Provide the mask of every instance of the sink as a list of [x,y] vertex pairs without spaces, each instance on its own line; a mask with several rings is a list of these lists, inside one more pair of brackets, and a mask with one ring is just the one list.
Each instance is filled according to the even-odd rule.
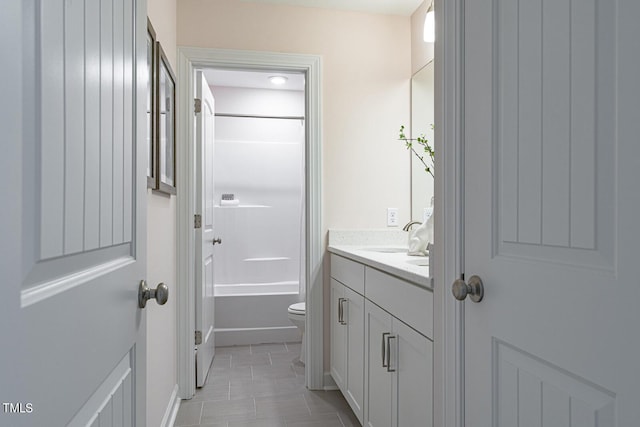
[[411,259],[406,261],[406,263],[417,266],[427,266],[429,265],[429,261],[428,258],[417,258],[415,259]]
[[406,248],[392,247],[372,247],[374,248],[364,247],[366,248],[362,248],[362,250],[366,251],[382,253],[404,253],[408,252]]

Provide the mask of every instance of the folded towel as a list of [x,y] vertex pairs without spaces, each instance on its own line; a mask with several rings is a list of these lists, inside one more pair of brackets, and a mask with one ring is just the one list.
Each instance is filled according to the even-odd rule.
[[235,199],[231,200],[221,200],[220,202],[220,206],[236,206],[240,204],[240,203],[238,199]]

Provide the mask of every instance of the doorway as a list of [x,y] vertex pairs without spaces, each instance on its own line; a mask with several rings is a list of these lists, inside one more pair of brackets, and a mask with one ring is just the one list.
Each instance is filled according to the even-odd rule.
[[[307,385],[310,389],[323,389],[323,350],[322,309],[323,303],[322,280],[322,252],[320,210],[321,189],[320,182],[321,172],[320,153],[321,143],[320,58],[312,55],[297,55],[257,52],[191,48],[180,48],[178,72],[179,78],[179,101],[178,134],[181,141],[194,141],[194,104],[195,70],[211,68],[231,70],[263,71],[268,70],[303,74],[305,82],[304,117],[305,152],[304,163],[305,187],[303,227],[305,244],[302,251],[305,275],[304,280],[307,305],[306,320],[307,337],[305,350],[307,355],[306,371]],[[178,283],[195,283],[193,266],[195,261],[194,220],[194,150],[192,144],[179,144],[177,153],[178,163]],[[194,286],[180,286],[178,291],[178,377],[180,398],[190,399],[195,391],[194,325],[195,311],[195,301]]]

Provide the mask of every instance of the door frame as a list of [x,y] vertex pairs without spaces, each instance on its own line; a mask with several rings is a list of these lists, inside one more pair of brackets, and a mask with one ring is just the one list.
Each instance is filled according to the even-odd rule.
[[465,0],[435,0],[436,21],[443,24],[436,27],[435,62],[435,103],[441,107],[435,109],[435,149],[437,166],[434,179],[435,213],[434,311],[434,425],[449,427],[465,427],[464,412],[464,305],[457,302],[450,293],[451,284],[464,273],[464,111],[464,16]]
[[178,76],[177,141],[177,176],[177,353],[179,398],[189,399],[195,394],[195,359],[194,355],[195,295],[194,287],[188,285],[194,283],[195,241],[193,230],[195,177],[194,172],[194,117],[193,108],[195,69],[199,67],[208,67],[250,70],[281,70],[285,72],[304,72],[306,76],[305,184],[306,278],[306,384],[311,390],[324,388],[323,332],[323,245],[321,227],[321,144],[322,140],[321,129],[321,56],[311,55],[205,48],[178,47]]

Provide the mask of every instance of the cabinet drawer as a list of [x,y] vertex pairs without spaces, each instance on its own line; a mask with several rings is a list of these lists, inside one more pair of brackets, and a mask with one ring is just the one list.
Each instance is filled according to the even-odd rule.
[[364,295],[364,272],[365,266],[361,264],[331,253],[330,263],[331,261],[331,277],[352,289],[362,295]]
[[370,300],[385,310],[431,339],[433,339],[433,295],[431,291],[366,266],[365,270],[366,280],[366,298]]

